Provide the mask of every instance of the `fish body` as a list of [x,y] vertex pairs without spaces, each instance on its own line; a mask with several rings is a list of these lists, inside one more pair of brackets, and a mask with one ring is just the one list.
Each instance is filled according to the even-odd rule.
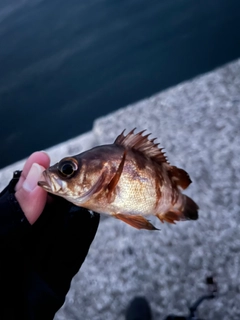
[[58,163],[44,171],[43,175],[46,181],[40,181],[39,185],[49,192],[63,197],[76,205],[101,213],[111,215],[127,223],[136,228],[154,230],[156,229],[145,217],[149,215],[156,215],[162,222],[166,221],[170,223],[181,220],[198,219],[198,206],[194,201],[182,193],[181,190],[187,188],[191,181],[188,175],[184,170],[170,165],[161,149],[154,142],[155,139],[149,140],[149,135],[143,136],[143,132],[135,134],[133,130],[125,136],[124,132],[119,135],[113,144],[100,146],[84,152],[72,157],[64,158]]

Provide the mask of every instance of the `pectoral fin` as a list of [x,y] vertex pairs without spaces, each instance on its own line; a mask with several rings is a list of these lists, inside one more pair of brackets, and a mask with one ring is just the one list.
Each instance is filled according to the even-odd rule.
[[160,230],[156,228],[148,221],[148,220],[143,217],[139,215],[132,215],[118,214],[114,214],[113,216],[118,219],[119,219],[135,228],[139,229],[156,230]]

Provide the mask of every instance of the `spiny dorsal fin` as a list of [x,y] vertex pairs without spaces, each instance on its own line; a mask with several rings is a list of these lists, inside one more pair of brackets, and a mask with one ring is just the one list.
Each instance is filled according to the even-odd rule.
[[167,159],[164,152],[162,152],[162,149],[158,148],[159,143],[154,143],[155,139],[157,138],[149,140],[148,138],[150,134],[143,136],[143,133],[147,130],[144,130],[136,134],[134,132],[136,128],[132,130],[125,136],[124,135],[125,130],[118,136],[114,142],[114,144],[123,146],[126,148],[130,148],[132,149],[140,152],[154,161],[158,163],[168,163]]

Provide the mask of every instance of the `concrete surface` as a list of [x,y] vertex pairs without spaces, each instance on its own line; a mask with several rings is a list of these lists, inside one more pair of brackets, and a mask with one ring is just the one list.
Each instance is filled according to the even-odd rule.
[[[55,316],[55,320],[72,319],[99,320],[123,320],[125,310],[130,300],[136,295],[145,295],[150,302],[155,320],[164,318],[168,313],[187,314],[188,306],[202,294],[206,293],[205,276],[215,275],[219,288],[219,294],[216,299],[203,303],[199,310],[199,315],[205,319],[240,319],[240,165],[239,157],[240,153],[240,59],[210,73],[184,83],[97,120],[94,124],[93,131],[80,139],[80,151],[96,144],[111,143],[125,127],[128,131],[136,126],[138,130],[146,129],[164,146],[170,163],[186,170],[190,175],[193,181],[186,193],[194,199],[200,207],[199,221],[181,222],[176,225],[162,224],[152,216],[151,220],[162,230],[154,232],[136,230],[120,221],[110,218],[101,221],[97,234],[85,262],[80,271],[74,278],[64,305]],[[78,137],[70,149],[63,144],[61,152],[55,149],[54,153],[58,159],[70,153],[75,153]],[[1,181],[16,166],[12,166],[0,172]]]

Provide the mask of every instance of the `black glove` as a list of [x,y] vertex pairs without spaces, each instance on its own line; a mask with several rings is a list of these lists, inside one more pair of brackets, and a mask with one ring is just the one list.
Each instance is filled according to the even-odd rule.
[[99,222],[99,215],[96,213],[91,213],[86,209],[74,205],[60,197],[50,196],[52,201],[47,204],[43,212],[37,221],[32,225],[29,224],[14,196],[14,188],[20,176],[20,172],[17,172],[7,188],[0,194],[0,244],[1,252],[0,273],[1,281],[0,286],[5,292],[4,301],[0,302],[2,306],[0,309],[0,319],[53,319],[55,313],[63,304],[73,276],[77,273],[83,262],[87,254],[92,241],[94,238]]

